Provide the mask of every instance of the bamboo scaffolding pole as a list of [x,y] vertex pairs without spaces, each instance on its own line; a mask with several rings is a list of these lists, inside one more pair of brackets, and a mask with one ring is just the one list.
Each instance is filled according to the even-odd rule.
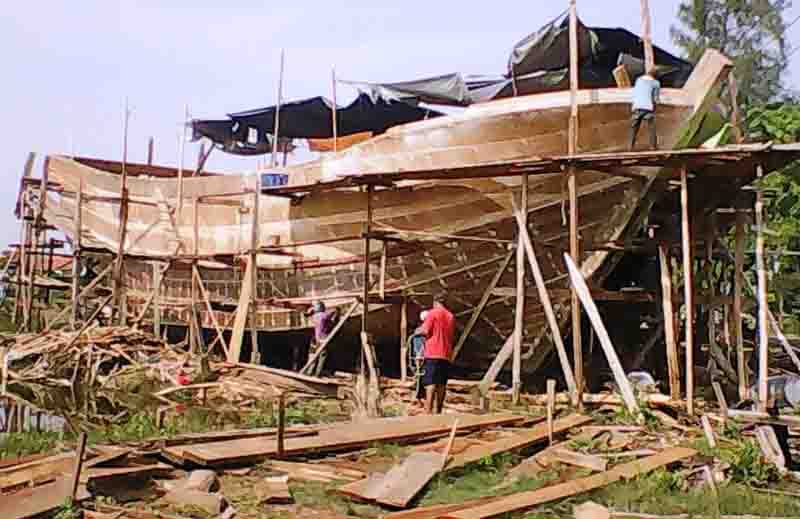
[[253,223],[251,229],[251,251],[249,260],[253,266],[251,277],[251,300],[250,305],[251,343],[251,353],[250,362],[254,364],[261,364],[260,352],[258,347],[257,309],[258,289],[258,272],[257,253],[260,241],[259,224],[260,213],[259,208],[261,185],[261,177],[259,174],[256,179],[256,190],[254,195],[253,210]]
[[184,169],[185,143],[187,138],[186,133],[187,124],[189,119],[189,108],[188,104],[184,104],[184,116],[181,131],[179,135],[179,142],[178,173],[177,204],[176,219],[180,220],[183,204],[183,185]]
[[71,319],[71,327],[76,330],[79,314],[79,307],[80,301],[79,297],[80,283],[80,272],[82,239],[82,193],[83,181],[80,181],[75,203],[74,219],[75,231],[73,247],[73,257],[71,286],[72,290],[71,301],[72,306]]
[[124,257],[124,252],[127,228],[128,212],[127,162],[128,144],[128,133],[130,114],[129,104],[126,97],[124,108],[123,127],[123,154],[121,167],[120,188],[119,231],[117,253],[113,277],[113,302],[114,306],[119,313],[119,320],[120,324],[124,325],[127,317],[124,301],[125,299],[123,281]]
[[[570,0],[569,9],[570,72],[570,99],[571,113],[569,121],[568,152],[570,156],[577,154],[579,127],[579,118],[577,96],[579,85],[579,65],[578,61],[579,51],[579,44],[577,30],[577,0]],[[582,345],[581,310],[577,292],[573,287],[571,295],[571,316],[575,382],[576,386],[575,403],[579,405],[582,401],[581,396],[584,384]],[[579,222],[579,215],[576,170],[575,165],[568,168],[570,255],[580,268],[580,249],[578,232]]]
[[688,172],[685,165],[681,170],[681,209],[682,231],[682,243],[684,278],[684,295],[686,322],[685,326],[686,370],[686,391],[687,411],[690,416],[694,414],[694,402],[693,398],[694,388],[694,309],[693,298],[694,294],[693,279],[693,264],[691,236],[691,228],[689,216]]
[[[762,188],[756,192],[755,212],[756,228],[756,254],[758,317],[758,395],[759,409],[762,413],[767,411],[768,389],[767,381],[768,375],[768,333],[769,325],[768,321],[767,280],[766,266],[764,257],[765,237],[764,201]],[[756,173],[759,180],[763,177],[763,167],[759,163],[756,167]]]
[[512,197],[512,202],[514,206],[514,212],[520,234],[522,238],[528,260],[536,285],[540,300],[545,312],[553,342],[556,348],[569,392],[575,397],[577,393],[576,383],[563,342],[558,322],[547,290],[545,281],[541,272],[523,217]]
[[335,68],[332,68],[332,104],[333,102],[332,111],[332,131],[333,137],[334,153],[338,152],[338,116],[337,93],[337,84],[336,73]]
[[651,18],[648,0],[640,0],[641,8],[642,30],[642,38],[644,46],[645,66],[645,71],[649,70],[655,66],[654,54],[651,31]]
[[154,137],[151,136],[148,141],[147,166],[151,166],[153,165],[154,157]]
[[743,277],[745,245],[745,213],[741,211],[736,211],[735,238],[734,281],[733,320],[733,330],[737,354],[738,388],[740,401],[749,398],[748,372],[745,357],[742,318],[743,286],[744,275]]
[[282,49],[280,60],[280,68],[275,116],[272,152],[271,157],[271,162],[270,164],[273,169],[276,166],[278,145],[280,132],[279,133],[280,125],[280,112],[282,101],[282,92],[284,73],[284,52]]
[[401,377],[401,381],[405,382],[407,378],[408,365],[407,364],[408,344],[407,346],[408,338],[408,303],[406,299],[404,299],[401,305],[400,324],[400,355]]
[[[516,295],[514,341],[514,347],[512,361],[512,404],[518,404],[521,390],[521,369],[523,333],[524,327],[525,297],[525,249],[519,232],[516,259]],[[523,175],[521,179],[521,210],[525,228],[527,229],[528,215],[528,175]]]
[[[197,349],[199,341],[199,328],[196,324],[198,321],[197,307],[198,291],[196,279],[192,275],[191,282],[191,288],[190,292],[191,300],[190,324],[189,328],[190,344],[190,352],[193,354],[197,353]],[[196,258],[199,253],[199,205],[196,196],[192,201],[192,233],[193,254],[195,258],[191,261],[192,271],[196,270],[197,264]]]

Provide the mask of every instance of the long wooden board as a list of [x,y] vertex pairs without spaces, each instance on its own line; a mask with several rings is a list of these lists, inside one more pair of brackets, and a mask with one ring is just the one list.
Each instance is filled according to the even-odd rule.
[[[32,488],[27,488],[13,494],[7,495],[0,498],[0,516],[4,519],[26,519],[55,509],[64,504],[71,491],[71,487],[68,478],[60,478],[56,481]],[[92,496],[81,486],[76,497],[78,501],[86,499]]]
[[487,504],[455,512],[441,514],[440,517],[452,519],[482,519],[499,516],[507,513],[523,511],[544,503],[590,491],[623,479],[629,479],[639,475],[692,456],[696,454],[696,450],[680,447],[674,447],[661,452],[655,455],[618,466],[606,472],[531,491],[514,494]]
[[55,475],[68,472],[74,465],[74,460],[75,456],[74,452],[68,452],[51,456],[26,463],[2,469],[0,469],[0,489],[18,486],[43,476]]
[[432,505],[426,507],[414,508],[409,510],[390,513],[384,516],[384,519],[435,519],[444,514],[475,507],[483,505],[503,498],[501,497],[490,496],[458,503]]
[[[327,452],[359,447],[382,441],[399,441],[449,433],[455,420],[459,420],[459,431],[462,431],[492,426],[508,425],[524,420],[526,417],[510,414],[479,415],[442,415],[392,418],[340,424],[322,431],[317,436],[286,439],[284,449],[285,455]],[[207,466],[261,459],[274,455],[278,451],[275,439],[257,438],[172,447],[163,450],[170,459],[184,459]]]

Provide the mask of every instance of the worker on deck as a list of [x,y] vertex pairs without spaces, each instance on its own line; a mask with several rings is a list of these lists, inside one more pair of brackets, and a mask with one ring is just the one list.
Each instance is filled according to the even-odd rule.
[[647,70],[645,74],[637,79],[634,86],[632,96],[632,106],[630,142],[630,150],[634,149],[638,133],[643,121],[649,122],[650,138],[650,145],[652,149],[657,149],[656,108],[660,94],[660,83],[656,78],[656,70],[654,66]]
[[[310,318],[314,326],[314,333],[309,348],[309,359],[316,353],[317,349],[322,346],[335,326],[338,320],[338,308],[327,310],[323,301],[315,301],[309,312]],[[327,353],[324,349],[314,364],[310,368],[310,373],[317,376],[321,373],[324,364],[327,357]]]
[[427,314],[424,321],[416,332],[426,336],[423,367],[422,383],[425,387],[426,394],[425,409],[428,414],[442,414],[452,357],[455,326],[455,320],[453,315],[444,305],[442,301],[437,299]]

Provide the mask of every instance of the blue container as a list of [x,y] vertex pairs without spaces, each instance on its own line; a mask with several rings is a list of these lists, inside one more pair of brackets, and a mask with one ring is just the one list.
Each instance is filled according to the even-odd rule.
[[277,187],[284,186],[288,184],[288,175],[284,174],[272,173],[266,173],[261,175],[261,181],[262,187]]

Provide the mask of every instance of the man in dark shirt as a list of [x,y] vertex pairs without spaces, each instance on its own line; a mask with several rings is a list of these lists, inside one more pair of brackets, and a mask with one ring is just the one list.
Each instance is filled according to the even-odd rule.
[[[338,318],[338,309],[327,310],[323,301],[316,301],[311,310],[311,320],[314,325],[314,334],[309,349],[309,357],[315,353],[317,349],[324,343],[328,336],[335,326]],[[321,353],[314,366],[312,366],[311,373],[317,376],[321,373],[324,364],[327,357],[327,349]]]

